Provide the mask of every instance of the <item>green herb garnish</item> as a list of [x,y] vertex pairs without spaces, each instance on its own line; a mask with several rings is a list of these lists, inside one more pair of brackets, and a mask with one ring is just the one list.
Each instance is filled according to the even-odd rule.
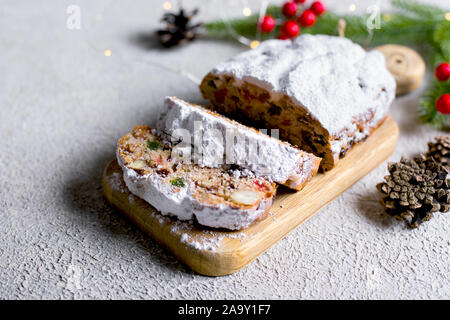
[[160,148],[160,143],[157,141],[152,141],[148,140],[147,143],[147,147],[151,150],[156,150]]
[[171,185],[179,187],[184,187],[185,185],[184,180],[182,178],[176,177],[178,178],[175,178],[170,181]]

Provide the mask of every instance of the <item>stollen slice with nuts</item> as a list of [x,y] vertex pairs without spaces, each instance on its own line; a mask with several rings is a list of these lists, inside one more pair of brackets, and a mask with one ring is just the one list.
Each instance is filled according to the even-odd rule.
[[164,141],[148,126],[136,126],[132,131],[124,136],[118,141],[117,152],[118,162],[122,169],[125,183],[131,193],[145,200],[164,215],[174,216],[181,220],[195,220],[202,225],[215,228],[223,228],[231,230],[239,230],[247,227],[254,222],[266,216],[272,204],[276,191],[276,184],[265,179],[253,176],[247,172],[227,166],[215,168],[202,167],[196,164],[177,162],[173,154],[174,145]]
[[[311,153],[306,152],[288,143],[237,122],[201,106],[192,104],[174,97],[165,97],[165,107],[160,113],[157,120],[156,129],[160,135],[165,135],[176,142],[181,135],[179,130],[184,130],[187,134],[188,144],[194,146],[196,161],[199,165],[206,167],[219,167],[225,164],[234,165],[250,171],[256,175],[286,186],[292,189],[301,190],[312,177],[317,173],[321,159]],[[277,134],[278,130],[273,131],[269,132]]]

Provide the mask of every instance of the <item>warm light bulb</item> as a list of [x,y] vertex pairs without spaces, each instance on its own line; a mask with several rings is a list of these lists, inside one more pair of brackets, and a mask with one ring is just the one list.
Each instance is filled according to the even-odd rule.
[[170,10],[172,6],[173,5],[169,2],[167,1],[163,3],[163,8],[166,10]]
[[252,42],[251,40],[250,47],[252,49],[253,49],[259,46],[260,42],[261,41],[254,40]]
[[446,20],[450,21],[450,12],[447,12],[445,15]]
[[112,51],[108,49],[104,51],[104,55],[108,57],[112,55]]
[[250,16],[252,12],[250,8],[247,7],[243,9],[243,15],[246,16]]
[[391,20],[391,16],[388,14],[383,14],[383,18],[385,22],[386,21],[387,22]]
[[353,11],[352,12],[356,10],[356,5],[355,4],[351,4],[349,7],[349,11]]

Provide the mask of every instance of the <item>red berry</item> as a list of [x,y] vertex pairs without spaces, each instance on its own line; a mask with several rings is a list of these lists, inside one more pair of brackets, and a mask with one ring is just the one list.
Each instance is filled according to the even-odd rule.
[[281,30],[282,34],[286,36],[287,38],[291,38],[295,37],[299,34],[300,30],[300,28],[298,24],[294,21],[291,20],[287,21],[282,25]]
[[312,10],[305,10],[300,16],[298,19],[298,21],[302,26],[306,27],[314,25],[314,24],[316,20],[316,16]]
[[283,5],[282,10],[283,15],[284,15],[289,18],[295,16],[297,11],[297,5],[292,1],[288,1]]
[[289,36],[284,35],[286,34],[281,34],[279,35],[278,35],[277,39],[284,40],[290,39],[287,37]]
[[440,64],[435,68],[435,74],[436,78],[440,81],[447,81],[450,77],[450,64],[444,62]]
[[440,96],[436,102],[436,108],[440,113],[445,114],[450,114],[450,94],[444,94]]
[[326,8],[324,4],[320,1],[317,1],[313,2],[310,9],[317,15],[319,15],[323,14],[326,10]]
[[301,3],[301,4],[305,3],[306,0],[294,0],[295,3]]
[[272,32],[276,25],[275,19],[271,16],[269,15],[265,15],[260,25],[260,30],[264,33],[268,33]]

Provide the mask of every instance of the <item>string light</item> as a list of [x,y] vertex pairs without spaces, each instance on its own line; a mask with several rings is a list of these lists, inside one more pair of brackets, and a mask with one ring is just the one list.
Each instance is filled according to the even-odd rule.
[[391,16],[388,14],[383,14],[383,18],[385,22],[386,21],[387,22],[391,20]]
[[172,8],[172,4],[168,1],[167,1],[163,3],[163,8],[166,10],[170,10]]
[[112,55],[112,51],[108,49],[104,51],[104,55],[108,57]]
[[[252,39],[239,34],[230,23],[229,19],[225,18],[224,11],[221,9],[220,14],[221,19],[230,35],[236,40],[240,43],[253,49],[259,46],[260,42],[259,40],[251,40]],[[266,12],[268,4],[268,0],[262,0],[258,15],[258,21],[261,22]],[[246,6],[242,11],[244,16],[249,16],[253,13],[250,8]],[[260,39],[261,34],[260,33],[260,29],[256,27],[256,33],[255,38]],[[243,1],[246,3],[248,1]]]
[[349,11],[353,11],[352,12],[356,10],[356,5],[355,4],[351,4],[349,7]]
[[256,40],[252,40],[254,41],[251,41],[250,45],[249,45],[251,49],[253,49],[259,46],[260,42],[261,41]]
[[445,19],[449,21],[450,21],[450,12],[447,12],[445,15]]

